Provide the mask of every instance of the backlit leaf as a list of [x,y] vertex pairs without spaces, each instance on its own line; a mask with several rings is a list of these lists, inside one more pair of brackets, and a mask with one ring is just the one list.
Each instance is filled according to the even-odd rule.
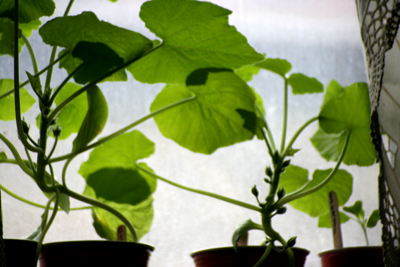
[[[326,214],[319,217],[318,220],[318,227],[325,228],[332,228],[331,217],[330,213],[326,213]],[[340,223],[342,224],[350,220],[350,217],[345,214],[346,213],[340,212],[339,211],[340,217]]]
[[145,2],[141,7],[140,16],[150,30],[162,39],[162,43],[152,52],[131,65],[128,69],[138,81],[149,83],[184,83],[187,76],[196,69],[213,67],[218,68],[237,69],[263,60],[264,56],[256,52],[247,42],[246,38],[237,31],[235,27],[228,24],[228,17],[232,12],[209,2],[182,0],[154,0]]
[[[20,0],[18,8],[19,14],[18,12],[19,23],[28,23],[37,20],[43,16],[51,16],[55,9],[55,3],[51,0],[39,0],[41,1],[33,0]],[[9,18],[14,21],[14,6],[15,8],[14,0],[2,0],[0,3],[0,18],[4,17]]]
[[279,75],[284,78],[285,78],[286,74],[291,70],[292,66],[287,60],[278,58],[268,58],[261,62],[256,64],[256,66],[257,66],[275,73]]
[[342,133],[339,144],[339,150],[340,152],[343,145],[347,131],[350,131],[351,133],[346,153],[343,162],[349,165],[356,164],[360,166],[369,166],[376,162],[376,153],[370,135],[370,105],[368,87],[366,83],[355,83],[346,88],[344,92],[326,102],[319,115],[319,125],[326,133],[333,134],[338,134]]
[[292,92],[296,95],[296,94],[315,93],[320,93],[324,91],[323,84],[320,82],[315,78],[311,78],[303,74],[299,73],[294,73],[293,75],[292,73],[288,79],[288,82],[292,88]]
[[[15,108],[14,101],[15,103],[14,94],[12,94],[0,100],[0,120],[6,121],[15,120]],[[27,112],[33,105],[36,101],[29,93],[25,88],[21,88],[20,91],[21,109],[21,113]],[[2,79],[0,82],[0,95],[5,93],[14,88],[14,81],[11,79]]]
[[86,114],[85,118],[80,128],[77,136],[73,142],[73,152],[77,151],[82,148],[83,148],[93,140],[97,135],[101,133],[107,121],[108,115],[108,109],[107,102],[102,92],[97,86],[93,86],[87,90],[88,106],[88,110]]
[[[154,118],[161,132],[164,136],[173,140],[180,145],[193,151],[208,154],[213,153],[216,149],[254,138],[254,133],[244,128],[245,121],[237,111],[241,109],[251,112],[255,112],[255,96],[253,92],[244,81],[232,72],[228,71],[216,72],[207,70],[197,76],[202,76],[207,77],[205,84],[191,85],[186,86],[182,85],[170,85],[165,87],[159,94],[151,105],[151,111],[153,112],[170,104],[195,96],[191,101],[175,107],[158,115]],[[195,72],[201,72],[201,70]]]
[[337,161],[339,157],[339,152],[338,148],[340,139],[340,134],[329,134],[325,133],[322,129],[319,128],[315,134],[310,138],[311,142],[316,149],[317,149],[321,156],[327,160],[328,161]]
[[375,227],[380,219],[379,214],[379,210],[374,210],[371,214],[369,218],[368,217],[367,226],[368,228],[372,228]]

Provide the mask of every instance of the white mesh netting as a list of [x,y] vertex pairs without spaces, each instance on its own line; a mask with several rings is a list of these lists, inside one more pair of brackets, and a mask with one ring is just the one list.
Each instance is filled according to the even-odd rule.
[[365,56],[368,73],[371,108],[371,133],[374,143],[379,155],[380,167],[379,183],[380,205],[380,215],[383,227],[382,236],[385,266],[396,267],[400,266],[400,214],[400,157],[398,147],[400,143],[400,38],[398,31],[400,19],[400,0],[357,0],[358,13],[361,29],[361,34],[365,50]]

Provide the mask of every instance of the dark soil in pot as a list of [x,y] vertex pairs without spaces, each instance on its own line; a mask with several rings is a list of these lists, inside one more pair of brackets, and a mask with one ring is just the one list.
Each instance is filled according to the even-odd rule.
[[383,258],[383,248],[378,246],[376,247],[370,246],[368,247],[350,247],[330,250],[322,252],[319,255],[321,258],[322,267],[338,267],[336,266],[345,267],[368,266],[379,267],[384,267]]
[[28,240],[10,239],[4,239],[5,249],[6,267],[36,267],[35,255],[36,254],[37,242]]
[[[266,247],[264,246],[242,246],[237,248],[239,253],[236,253],[233,247],[219,248],[204,250],[192,253],[191,256],[193,257],[196,267],[253,267],[261,257],[265,251]],[[280,253],[273,250],[261,266],[269,267],[274,266],[284,267],[289,266],[288,256],[287,256],[286,252]],[[301,248],[293,248],[295,256],[295,267],[303,267],[305,263],[309,251]]]
[[40,257],[40,267],[88,267],[92,266],[101,267],[108,267],[112,266],[125,267],[146,267],[151,253],[155,249],[149,245],[137,243],[116,241],[69,241],[67,242],[48,243],[43,245]]

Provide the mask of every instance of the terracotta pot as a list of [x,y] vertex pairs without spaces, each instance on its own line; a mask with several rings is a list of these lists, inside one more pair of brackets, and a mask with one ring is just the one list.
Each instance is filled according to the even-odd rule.
[[4,239],[5,249],[6,267],[19,267],[23,266],[30,267],[35,267],[37,264],[35,257],[37,245],[37,242],[28,240],[10,239]]
[[40,267],[87,267],[89,266],[104,267],[114,266],[123,267],[127,266],[132,267],[146,267],[151,253],[155,248],[145,244],[117,241],[69,241],[67,242],[61,242],[44,244],[39,258],[40,262]]
[[336,266],[344,267],[365,266],[384,267],[383,258],[383,248],[378,246],[377,247],[371,246],[366,247],[350,247],[330,250],[322,252],[318,255],[321,257],[322,267],[338,267]]
[[[196,267],[253,267],[258,261],[264,253],[266,248],[265,246],[242,246],[237,248],[239,253],[236,253],[233,247],[218,248],[199,251],[191,254],[194,260]],[[277,266],[282,267],[289,266],[288,258],[286,253],[279,253],[274,250],[272,250],[270,254],[261,266],[269,267],[272,266]],[[295,266],[300,267],[304,266],[309,251],[301,248],[293,248],[295,256]]]

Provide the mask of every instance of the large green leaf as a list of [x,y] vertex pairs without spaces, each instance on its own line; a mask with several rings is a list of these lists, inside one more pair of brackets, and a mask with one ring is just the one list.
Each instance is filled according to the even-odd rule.
[[256,52],[247,42],[246,38],[237,31],[235,27],[228,24],[228,16],[232,12],[209,2],[183,0],[155,0],[146,2],[141,6],[140,16],[150,30],[163,40],[156,50],[131,65],[128,69],[138,81],[149,83],[184,83],[187,76],[196,69],[213,67],[218,68],[238,69],[243,66],[256,63],[264,59],[264,56]]
[[[55,9],[55,3],[51,0],[39,0],[41,1],[33,0],[20,0],[18,7],[19,14],[18,12],[19,23],[28,23],[32,21],[36,20],[43,16],[51,16]],[[0,18],[6,17],[14,20],[15,16],[14,15],[14,6],[15,8],[14,0],[0,0]]]
[[[60,141],[67,138],[73,133],[77,133],[79,130],[83,122],[88,110],[88,103],[86,93],[83,93],[65,106],[60,112],[57,117],[57,124],[62,127],[61,135],[59,137]],[[66,99],[82,87],[72,83],[67,83],[57,96],[55,99],[56,106],[60,105]]]
[[258,66],[254,65],[248,65],[236,70],[235,69],[235,74],[236,74],[241,77],[244,81],[248,82],[252,80],[253,76],[258,74],[260,69]]
[[[6,121],[15,120],[15,107],[14,103],[15,101],[14,94],[12,94],[0,100],[0,120]],[[25,88],[21,88],[20,91],[21,109],[21,113],[27,112],[33,105],[36,101],[29,93]],[[0,95],[5,93],[14,88],[14,81],[11,79],[2,79],[0,82]]]
[[[338,170],[332,179],[324,187],[313,193],[288,203],[294,208],[306,213],[312,217],[318,217],[329,212],[329,200],[328,196],[329,192],[334,191],[337,193],[339,207],[340,206],[344,205],[348,200],[352,192],[352,184],[353,178],[346,170]],[[285,188],[286,192],[289,193],[301,187],[305,182],[301,184],[300,180],[308,182],[308,178],[304,176],[305,172],[303,171],[295,175],[292,170],[288,167],[284,173],[282,173],[279,187]],[[329,170],[316,170],[313,175],[313,178],[306,187],[305,190],[310,189],[321,183],[329,174],[332,170],[328,169]],[[296,187],[292,185],[296,183]]]
[[268,58],[263,61],[255,65],[259,67],[268,70],[277,74],[284,78],[285,78],[286,74],[291,70],[292,66],[287,60],[278,58]]
[[340,139],[340,134],[329,134],[325,133],[322,129],[319,128],[314,135],[310,138],[311,142],[316,149],[317,149],[321,156],[327,160],[328,161],[337,161],[339,157],[339,152],[338,148]]
[[[319,217],[318,220],[318,227],[325,228],[332,228],[331,217],[330,213],[326,213],[326,214]],[[341,224],[345,223],[350,220],[350,217],[348,216],[344,213],[343,212],[339,212],[340,216],[340,222]]]
[[344,92],[326,102],[323,107],[319,115],[319,125],[326,133],[333,134],[338,134],[342,133],[339,145],[339,150],[340,152],[343,145],[347,130],[351,133],[346,153],[343,162],[348,165],[355,164],[362,166],[369,166],[376,162],[376,153],[370,135],[370,105],[368,87],[366,83],[355,83],[346,88]]
[[[112,50],[125,61],[138,57],[153,47],[152,42],[141,34],[125,29],[116,26],[98,19],[94,13],[90,12],[83,12],[82,14],[75,16],[62,17],[56,18],[48,22],[40,28],[39,32],[42,37],[44,42],[50,45],[57,45],[68,49],[72,51],[79,42],[84,41],[94,43],[102,43]],[[77,58],[75,58],[71,55],[67,55],[60,64],[60,67],[65,67],[69,74],[82,62]],[[125,71],[121,70],[110,77],[106,80],[113,81],[119,81],[127,79]],[[109,52],[102,53],[103,58]]]
[[73,147],[72,151],[74,152],[84,147],[92,141],[97,135],[101,133],[107,121],[108,115],[108,109],[107,102],[102,92],[97,86],[93,86],[87,90],[88,110],[84,120],[80,128],[77,136],[73,142]]
[[[199,70],[194,73],[193,77],[202,77],[206,79],[202,85],[200,81],[192,81],[189,83],[198,85],[170,85],[165,87],[156,98],[151,106],[151,111],[153,112],[170,104],[195,96],[193,100],[173,108],[156,116],[155,120],[161,132],[164,136],[173,140],[182,146],[196,152],[210,154],[220,147],[228,146],[238,142],[248,140],[253,138],[254,134],[243,127],[245,122],[243,118],[237,111],[242,110],[255,113],[255,103],[256,99],[254,93],[242,79],[229,71],[215,72],[216,70]],[[188,79],[190,80],[191,74]]]
[[80,59],[84,62],[79,68],[75,74],[74,78],[76,82],[81,84],[85,84],[98,78],[102,76],[114,68],[118,66],[123,64],[123,59],[116,53],[106,45],[101,43],[96,43],[81,41],[75,47],[71,55]]
[[320,93],[324,91],[323,84],[320,82],[315,78],[311,78],[303,74],[299,73],[294,73],[293,75],[292,73],[288,79],[288,82],[292,88],[292,92],[296,95],[296,94],[315,93]]
[[[14,39],[13,41],[14,35],[14,22],[7,18],[0,18],[0,35],[1,33],[0,40],[0,55],[8,55],[13,56],[13,51],[14,51],[13,47]],[[21,49],[20,46],[19,49]]]
[[[137,168],[137,161],[147,157],[154,153],[155,147],[153,143],[138,131],[133,131],[119,136],[94,149],[91,153],[87,162],[82,163],[79,173],[85,178],[87,182],[84,194],[97,199],[115,208],[124,214],[133,224],[136,228],[139,238],[149,231],[153,219],[152,194],[156,191],[157,180],[146,173]],[[101,237],[113,240],[116,240],[116,233],[118,226],[123,223],[113,215],[101,209],[93,209],[94,226],[97,232]],[[145,163],[138,163],[142,167],[152,171]]]
[[326,88],[326,90],[323,103],[321,107],[321,109],[322,109],[324,105],[332,99],[338,96],[345,91],[344,87],[340,85],[337,81],[333,80],[332,80]]
[[289,165],[281,175],[280,178],[279,184],[279,188],[284,188],[287,194],[295,191],[299,189],[308,182],[308,177],[309,173],[308,170],[298,166],[294,165]]

